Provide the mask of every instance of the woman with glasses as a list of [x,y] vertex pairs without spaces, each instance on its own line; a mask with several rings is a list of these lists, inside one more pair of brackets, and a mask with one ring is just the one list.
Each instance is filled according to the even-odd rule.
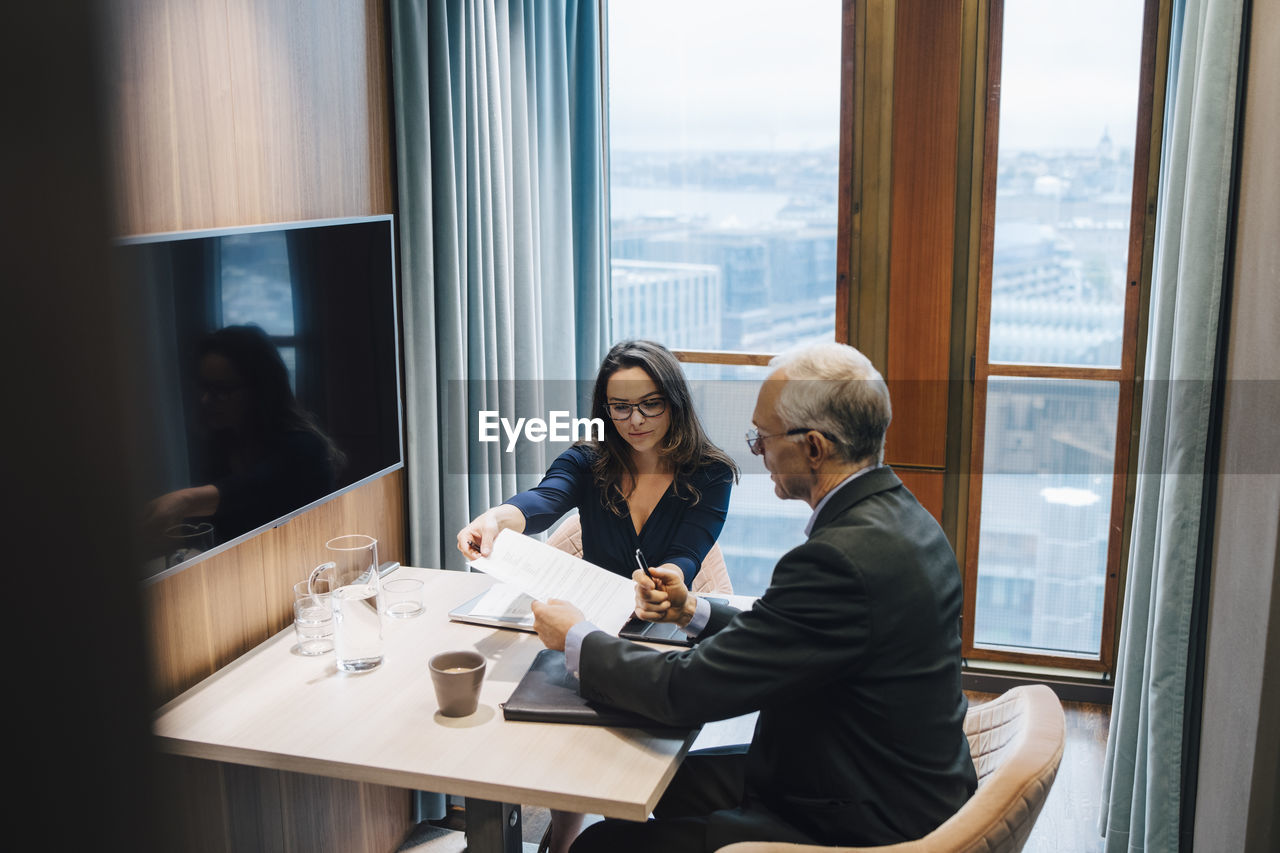
[[689,389],[677,359],[662,345],[639,339],[616,344],[607,354],[595,380],[590,416],[606,421],[604,441],[579,442],[556,458],[539,484],[480,515],[458,533],[457,547],[469,560],[488,555],[494,538],[503,528],[531,534],[544,531],[572,508],[580,510],[583,560],[629,578],[635,569],[635,551],[640,549],[652,565],[668,565],[680,570],[690,585],[725,521],[731,488],[739,473],[733,460],[708,439],[693,408]]
[[[617,343],[607,354],[596,376],[590,414],[607,422],[603,441],[579,442],[556,458],[538,485],[481,514],[457,534],[458,549],[470,560],[489,553],[493,540],[503,528],[531,534],[544,531],[575,506],[580,512],[583,560],[629,578],[635,570],[637,548],[651,564],[679,569],[689,587],[724,525],[732,484],[738,480],[738,468],[728,455],[709,441],[695,412],[684,373],[674,355],[661,345],[641,339]],[[565,853],[583,825],[583,815],[555,810],[539,850]]]

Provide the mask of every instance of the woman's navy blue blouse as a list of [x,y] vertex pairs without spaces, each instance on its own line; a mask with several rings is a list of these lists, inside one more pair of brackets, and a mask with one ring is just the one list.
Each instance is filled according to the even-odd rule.
[[700,496],[696,503],[684,487],[678,495],[674,484],[664,493],[637,536],[629,512],[618,515],[606,507],[590,468],[594,453],[588,446],[571,446],[552,463],[539,485],[504,502],[518,508],[526,518],[525,534],[542,533],[572,507],[579,509],[582,530],[583,560],[630,578],[635,568],[634,551],[640,547],[651,566],[672,563],[683,571],[686,585],[690,585],[708,551],[716,541],[726,518],[733,476],[729,467],[718,460],[702,467],[688,479]]

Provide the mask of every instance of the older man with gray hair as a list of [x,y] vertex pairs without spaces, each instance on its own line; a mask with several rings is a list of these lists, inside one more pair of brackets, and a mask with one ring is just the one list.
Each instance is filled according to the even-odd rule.
[[864,355],[843,344],[821,344],[779,356],[760,391],[746,443],[762,458],[780,498],[804,500],[813,510],[804,541],[780,558],[767,591],[745,612],[695,595],[676,574],[653,570],[657,583],[637,571],[637,613],[646,619],[678,623],[696,642],[690,650],[664,653],[603,633],[564,601],[534,605],[537,630],[547,647],[562,649],[585,697],[642,713],[661,723],[691,725],[760,711],[750,746],[689,755],[647,823],[607,820],[587,828],[571,851],[713,851],[732,842],[754,840],[836,845],[881,845],[922,837],[953,814],[977,788],[962,724],[967,704],[961,689],[959,620],[962,586],[954,554],[938,524],[882,462],[884,435],[892,415],[887,387]]

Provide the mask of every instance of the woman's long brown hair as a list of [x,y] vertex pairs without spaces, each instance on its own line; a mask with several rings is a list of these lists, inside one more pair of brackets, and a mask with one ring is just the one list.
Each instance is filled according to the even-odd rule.
[[[627,340],[614,345],[606,356],[597,374],[592,397],[591,416],[612,423],[607,406],[607,381],[619,369],[639,366],[651,378],[666,401],[670,424],[658,452],[672,467],[676,493],[696,504],[701,494],[689,482],[691,476],[702,467],[717,461],[727,465],[737,483],[739,468],[729,455],[712,443],[707,436],[693,407],[692,399],[683,371],[674,355],[662,345],[646,340]],[[604,498],[605,505],[615,514],[622,515],[625,498],[621,486],[625,473],[635,482],[637,473],[631,455],[631,447],[616,427],[604,430],[604,440],[590,442],[596,452],[592,465],[594,479]]]

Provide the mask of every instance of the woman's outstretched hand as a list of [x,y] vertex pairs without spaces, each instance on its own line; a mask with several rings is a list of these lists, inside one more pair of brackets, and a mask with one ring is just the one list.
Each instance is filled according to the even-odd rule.
[[457,538],[457,548],[467,560],[473,560],[490,555],[494,539],[502,529],[512,529],[518,532],[523,532],[525,525],[525,519],[523,514],[517,507],[507,504],[491,508],[478,516],[459,532]]

